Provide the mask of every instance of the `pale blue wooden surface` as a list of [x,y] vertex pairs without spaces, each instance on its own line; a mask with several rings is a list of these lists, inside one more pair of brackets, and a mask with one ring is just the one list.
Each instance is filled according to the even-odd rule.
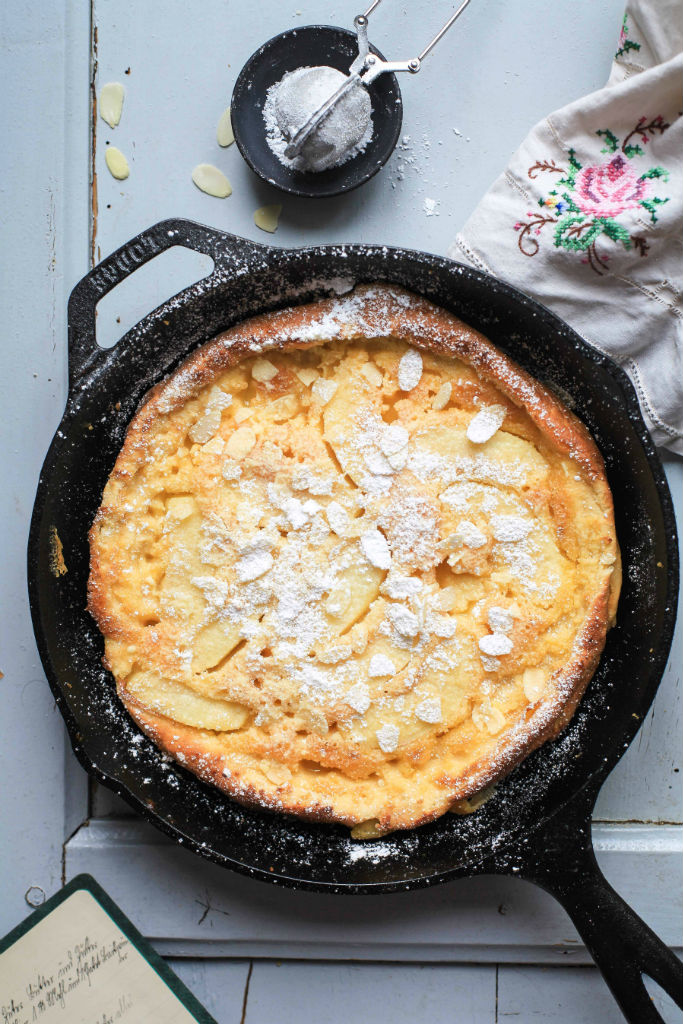
[[[422,966],[399,966],[388,964],[281,964],[271,961],[224,961],[172,961],[173,968],[216,1018],[219,1024],[334,1024],[352,1019],[437,1024],[621,1024],[622,1016],[597,970],[590,967],[569,967],[558,971],[548,967]],[[666,995],[650,986],[653,1000],[667,1024],[680,1024],[681,1013]]]
[[[35,884],[51,895],[62,883],[63,846],[88,814],[86,779],[65,745],[63,727],[43,678],[32,637],[25,588],[25,541],[39,467],[62,410],[66,390],[65,306],[70,288],[88,268],[92,244],[104,254],[163,215],[187,216],[275,244],[341,240],[380,241],[443,253],[470,208],[532,123],[549,110],[603,83],[619,26],[621,0],[504,3],[500,0],[475,0],[451,40],[445,40],[418,77],[402,83],[409,144],[369,186],[351,196],[316,204],[285,198],[281,230],[270,240],[251,221],[253,208],[278,197],[245,169],[235,147],[223,152],[214,144],[215,123],[243,60],[268,36],[300,22],[350,23],[354,5],[321,2],[238,4],[233,0],[206,0],[200,5],[173,1],[93,0],[92,14],[97,33],[97,82],[120,78],[128,87],[123,119],[115,133],[97,122],[98,217],[90,236],[90,11],[87,4],[7,0],[0,8],[4,134],[0,168],[3,269],[0,275],[5,371],[0,381],[4,434],[1,449],[4,554],[0,613],[0,752],[3,782],[0,788],[0,934],[28,913],[25,892]],[[248,962],[209,960],[183,962],[178,968],[221,1023],[269,1024],[274,1019],[347,1020],[349,992],[376,1016],[386,1004],[397,1023],[415,1019],[605,1021],[620,1019],[593,970],[480,966],[409,967],[255,963],[243,1018]],[[602,792],[596,815],[603,822],[680,822],[680,645],[648,720]],[[400,56],[442,19],[444,5],[421,0],[409,5],[386,2],[370,34],[386,54]],[[643,916],[666,929],[670,897],[678,891],[676,839],[669,855],[654,855],[655,831],[643,850],[651,869],[645,887],[634,877],[624,895],[638,904]],[[158,265],[148,278],[114,294],[102,318],[113,341],[117,315],[131,323],[198,269],[184,262],[172,269]],[[531,888],[527,899],[521,890],[506,932],[520,950],[529,926],[552,941],[553,914]],[[192,165],[206,159],[224,168],[236,191],[224,202],[203,195],[189,182]],[[122,882],[132,918],[146,913],[141,885],[156,862],[154,845]],[[172,887],[166,905],[150,906],[166,935],[178,934],[189,954],[200,948],[183,924]],[[110,179],[101,159],[107,137],[126,152],[131,162],[131,178],[121,185]],[[183,872],[201,895],[206,866],[193,858]],[[263,887],[256,919],[265,937],[273,924]],[[401,935],[419,960],[424,937],[407,923]],[[93,807],[100,813],[118,811],[116,803],[100,794]],[[424,196],[439,200],[439,217],[424,217]],[[88,832],[79,828],[71,856],[87,847]],[[671,466],[680,503],[681,462]],[[113,883],[118,867],[113,857],[107,859]],[[248,892],[240,911],[250,920]],[[476,911],[476,891],[464,900]],[[466,1002],[473,991],[482,1002]]]

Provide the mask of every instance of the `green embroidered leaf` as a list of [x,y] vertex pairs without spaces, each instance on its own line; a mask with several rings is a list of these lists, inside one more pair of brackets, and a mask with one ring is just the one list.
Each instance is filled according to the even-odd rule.
[[657,207],[669,201],[669,198],[662,199],[657,197],[653,197],[648,200],[641,200],[639,205],[646,209],[650,215],[652,223],[656,223],[658,219],[657,214]]
[[643,155],[644,153],[643,149],[638,145],[631,145],[629,144],[624,147],[623,152],[629,159],[635,156]]
[[563,247],[571,251],[582,251],[587,249],[603,231],[603,223],[599,220],[585,220],[585,214],[568,213],[558,223],[554,233],[554,243],[556,247]]
[[611,218],[602,218],[603,230],[606,235],[615,242],[622,242],[625,248],[630,248],[631,244],[629,232],[615,220]]
[[606,153],[615,153],[619,146],[619,140],[610,130],[605,129],[603,130],[597,130],[596,135],[604,138],[606,143],[605,147],[601,149],[601,152]]
[[626,39],[621,47],[616,51],[615,58],[616,59],[631,51],[637,51],[641,49],[640,44],[630,40]]
[[661,179],[664,181],[669,181],[669,173],[664,167],[657,166],[650,169],[641,175],[639,180],[652,179]]
[[628,13],[625,13],[623,18],[622,29],[620,35],[619,43],[620,45],[615,55],[615,59],[632,50],[637,51],[641,49],[641,45],[634,41],[628,40]]
[[581,214],[582,212],[580,208],[574,201],[567,192],[562,193],[562,198],[567,205],[567,210],[572,213]]
[[577,161],[574,149],[569,149],[568,154],[571,167],[577,171],[582,169],[582,165]]
[[564,185],[573,190],[575,187],[576,174],[581,170],[582,166],[576,158],[574,149],[570,149],[568,152],[569,160],[569,168],[565,176],[559,179],[558,180],[558,184]]

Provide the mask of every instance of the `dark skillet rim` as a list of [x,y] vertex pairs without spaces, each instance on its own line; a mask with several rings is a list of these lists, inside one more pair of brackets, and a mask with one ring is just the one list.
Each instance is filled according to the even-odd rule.
[[[400,247],[346,243],[283,249],[253,243],[255,252],[260,250],[286,263],[306,258],[309,253],[352,252],[358,255],[395,253],[421,263],[438,264],[442,270],[469,273],[486,285],[491,281],[514,303],[526,305],[580,351],[583,356],[606,369],[619,387],[629,420],[644,451],[661,506],[667,560],[665,613],[659,642],[651,660],[650,683],[634,708],[638,715],[629,719],[628,726],[616,736],[601,764],[551,810],[541,814],[530,831],[535,832],[551,819],[556,817],[583,792],[595,793],[632,741],[652,703],[668,661],[676,620],[679,578],[677,529],[671,494],[658,453],[644,421],[634,386],[623,369],[612,359],[588,343],[553,311],[508,283],[469,266],[440,256]],[[180,845],[215,863],[252,878],[293,889],[348,895],[364,895],[411,891],[479,873],[492,856],[484,853],[478,862],[399,881],[364,883],[313,881],[265,871],[211,850],[158,815],[123,783],[100,770],[88,754],[80,734],[80,727],[67,702],[53,670],[48,646],[40,620],[38,584],[38,560],[40,531],[46,488],[59,467],[62,425],[76,414],[80,389],[69,389],[66,407],[46,455],[41,471],[31,520],[28,543],[28,589],[33,628],[42,664],[56,703],[65,722],[75,756],[88,773],[127,802],[142,817]],[[161,319],[172,309],[213,288],[216,276],[215,272],[158,306],[123,336],[119,343],[129,341],[140,328]],[[511,852],[524,829],[510,832],[498,851]],[[95,367],[90,380],[95,383],[105,364]]]

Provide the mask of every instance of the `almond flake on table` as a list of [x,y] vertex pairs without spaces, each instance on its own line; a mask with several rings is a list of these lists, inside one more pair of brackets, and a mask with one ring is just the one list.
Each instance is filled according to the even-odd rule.
[[441,702],[440,698],[425,698],[415,709],[415,714],[418,719],[429,724],[435,724],[442,721],[442,715]]
[[513,644],[509,637],[502,633],[495,632],[482,636],[479,641],[479,648],[485,654],[492,657],[496,657],[508,654],[513,650]]
[[410,348],[405,352],[400,361],[398,367],[398,381],[399,387],[402,391],[407,392],[413,390],[419,383],[421,379],[423,370],[423,362],[421,354],[415,349]]
[[218,144],[222,147],[229,147],[234,141],[234,135],[232,127],[231,114],[231,108],[229,107],[222,113],[217,125],[216,135]]
[[444,409],[450,400],[452,393],[452,384],[450,381],[446,381],[441,385],[432,402],[432,410],[439,411]]
[[219,169],[212,165],[204,163],[196,166],[192,172],[192,181],[203,192],[213,197],[220,198],[224,198],[229,197],[232,193],[232,188],[230,183],[226,176]]
[[124,87],[121,83],[115,82],[106,83],[100,90],[99,103],[99,112],[102,119],[113,129],[119,124],[121,116],[125,92]]
[[379,653],[372,656],[369,664],[368,673],[370,677],[394,676],[396,670],[395,665],[388,656]]
[[515,543],[525,539],[532,528],[533,524],[519,516],[509,515],[492,516],[490,522],[492,532],[495,540],[504,543]]
[[271,204],[259,208],[255,211],[253,216],[254,224],[260,229],[269,233],[274,233],[277,229],[280,215],[282,211],[282,204]]
[[105,162],[107,167],[114,178],[118,180],[124,180],[128,178],[129,174],[129,167],[127,159],[121,151],[115,146],[108,146],[105,151]]
[[316,396],[322,404],[327,404],[334,395],[338,387],[337,383],[329,379],[319,378],[313,384],[311,388],[312,393]]
[[397,726],[386,724],[376,731],[376,736],[381,750],[386,753],[394,752],[397,748],[399,739],[399,730]]
[[377,568],[384,570],[388,570],[391,565],[391,553],[386,539],[382,533],[377,529],[373,529],[363,534],[360,539],[360,542],[363,553],[368,562]]
[[506,410],[502,405],[482,406],[467,426],[466,436],[472,443],[482,444],[488,441],[500,428],[505,418]]

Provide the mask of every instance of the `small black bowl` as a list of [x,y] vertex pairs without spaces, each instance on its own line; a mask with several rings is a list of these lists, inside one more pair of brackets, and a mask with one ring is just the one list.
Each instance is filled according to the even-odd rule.
[[[372,104],[373,137],[363,152],[337,167],[318,172],[302,172],[285,167],[268,145],[263,113],[267,91],[287,73],[301,67],[326,65],[346,73],[358,53],[355,32],[331,26],[313,25],[289,30],[272,38],[251,56],[239,74],[232,94],[231,113],[235,141],[243,157],[252,170],[264,180],[288,193],[311,198],[331,197],[355,188],[372,178],[386,162],[396,146],[402,125],[402,101],[396,75],[387,73],[379,76],[368,88]],[[371,52],[384,59],[379,51],[371,46]]]

